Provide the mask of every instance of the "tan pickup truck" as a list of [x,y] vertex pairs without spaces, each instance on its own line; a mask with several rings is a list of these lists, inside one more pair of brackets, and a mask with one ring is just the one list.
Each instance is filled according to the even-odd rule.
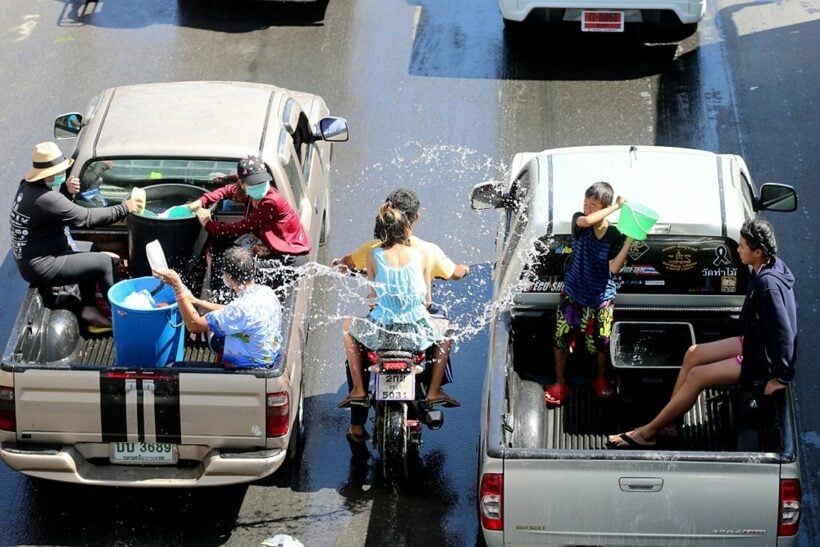
[[[312,279],[304,276],[280,289],[284,358],[269,368],[234,370],[222,368],[204,342],[185,336],[183,359],[166,366],[117,366],[114,335],[90,335],[76,319],[76,303],[69,290],[28,289],[0,364],[0,456],[8,466],[30,476],[75,483],[140,487],[182,487],[220,485],[250,481],[272,474],[288,458],[297,456],[301,431],[303,353],[308,332]],[[69,113],[56,118],[55,137],[77,137],[71,174],[83,182],[75,201],[89,207],[119,202],[134,186],[143,188],[159,197],[159,207],[220,186],[219,174],[235,173],[237,159],[253,153],[263,157],[277,187],[298,212],[312,243],[311,260],[328,234],[331,142],[348,140],[347,121],[331,117],[323,98],[268,85],[236,82],[181,82],[127,86],[105,90],[91,102],[85,114]],[[99,229],[72,231],[74,237],[129,258],[127,275],[146,275],[147,268],[138,228],[129,220]],[[184,253],[177,245],[166,251],[178,265],[195,264],[203,257],[201,233]],[[217,219],[230,222],[242,218],[245,210],[239,204],[225,200],[212,211]],[[207,292],[210,269],[204,267],[190,270],[203,273],[191,286]]]

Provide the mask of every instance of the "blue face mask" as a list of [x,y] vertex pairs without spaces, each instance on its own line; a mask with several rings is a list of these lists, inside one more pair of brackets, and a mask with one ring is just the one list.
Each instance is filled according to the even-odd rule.
[[268,191],[270,186],[269,182],[265,182],[250,186],[246,186],[245,190],[248,196],[253,199],[257,200],[261,199],[266,195]]
[[65,172],[62,173],[54,177],[53,181],[49,183],[48,183],[51,188],[55,188],[61,186],[66,180],[66,176]]

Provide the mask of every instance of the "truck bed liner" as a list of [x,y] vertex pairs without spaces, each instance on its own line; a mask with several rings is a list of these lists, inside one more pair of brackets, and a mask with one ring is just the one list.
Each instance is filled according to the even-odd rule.
[[[637,421],[620,401],[601,402],[588,386],[575,386],[573,394],[562,407],[544,407],[543,449],[605,449],[608,435],[630,430],[644,421]],[[734,421],[728,401],[730,393],[726,390],[711,389],[702,393],[694,407],[685,416],[676,438],[658,438],[658,448],[716,451],[734,451]]]
[[[95,336],[93,337],[82,337],[76,357],[75,364],[82,366],[115,366],[115,349],[113,336],[102,337]],[[205,343],[186,340],[183,361],[207,364],[215,363],[215,356]]]

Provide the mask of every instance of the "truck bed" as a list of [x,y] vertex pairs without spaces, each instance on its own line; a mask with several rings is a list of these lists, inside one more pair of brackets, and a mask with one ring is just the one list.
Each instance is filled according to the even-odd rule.
[[[528,448],[590,450],[606,448],[607,436],[619,432],[628,431],[640,423],[633,417],[648,406],[616,399],[612,401],[601,401],[586,384],[573,385],[573,394],[563,406],[551,408],[543,404],[543,384],[534,381],[514,379],[517,384],[519,408],[514,409],[515,420],[513,445],[518,446],[525,440]],[[737,435],[737,426],[731,403],[732,389],[711,389],[702,393],[695,406],[685,415],[676,437],[659,439],[658,449],[710,451],[736,451]]]
[[[507,442],[508,446],[535,449],[567,449],[592,450],[605,448],[608,435],[630,430],[652,419],[668,401],[678,370],[627,371],[609,368],[609,375],[617,387],[617,395],[610,400],[602,401],[591,390],[590,383],[596,374],[595,358],[580,348],[571,354],[567,368],[567,381],[572,387],[572,393],[562,407],[546,407],[543,397],[544,387],[554,381],[552,335],[554,328],[554,310],[543,313],[517,317],[513,320],[510,345],[511,360],[513,367],[508,383],[509,413],[507,427],[512,429]],[[678,422],[678,434],[674,437],[658,437],[658,450],[728,452],[741,450],[762,451],[776,451],[780,450],[779,411],[769,398],[751,412],[743,403],[744,393],[737,385],[704,390],[692,409]],[[721,334],[714,324],[724,324],[723,319],[710,323],[700,323],[700,340],[707,336],[713,338]]]
[[[113,336],[108,336],[81,336],[76,357],[74,364],[81,366],[115,366],[115,349]],[[204,367],[209,366],[217,366],[214,354],[204,342],[186,339],[183,360],[189,366],[196,364]]]

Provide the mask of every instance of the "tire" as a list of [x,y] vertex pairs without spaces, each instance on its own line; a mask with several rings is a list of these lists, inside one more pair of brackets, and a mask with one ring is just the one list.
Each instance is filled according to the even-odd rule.
[[513,423],[512,443],[515,448],[540,448],[544,447],[545,425],[545,413],[544,390],[540,383],[521,379],[516,372],[512,372],[510,383],[510,398],[512,403]]
[[382,474],[385,480],[398,479],[405,479],[409,477],[408,454],[408,441],[406,421],[407,406],[402,404],[385,404],[379,448],[381,455]]
[[301,453],[304,436],[304,422],[303,418],[304,400],[304,381],[302,380],[300,386],[300,393],[298,407],[296,410],[297,415],[294,421],[287,449],[286,460],[289,464],[293,465],[298,459]]

